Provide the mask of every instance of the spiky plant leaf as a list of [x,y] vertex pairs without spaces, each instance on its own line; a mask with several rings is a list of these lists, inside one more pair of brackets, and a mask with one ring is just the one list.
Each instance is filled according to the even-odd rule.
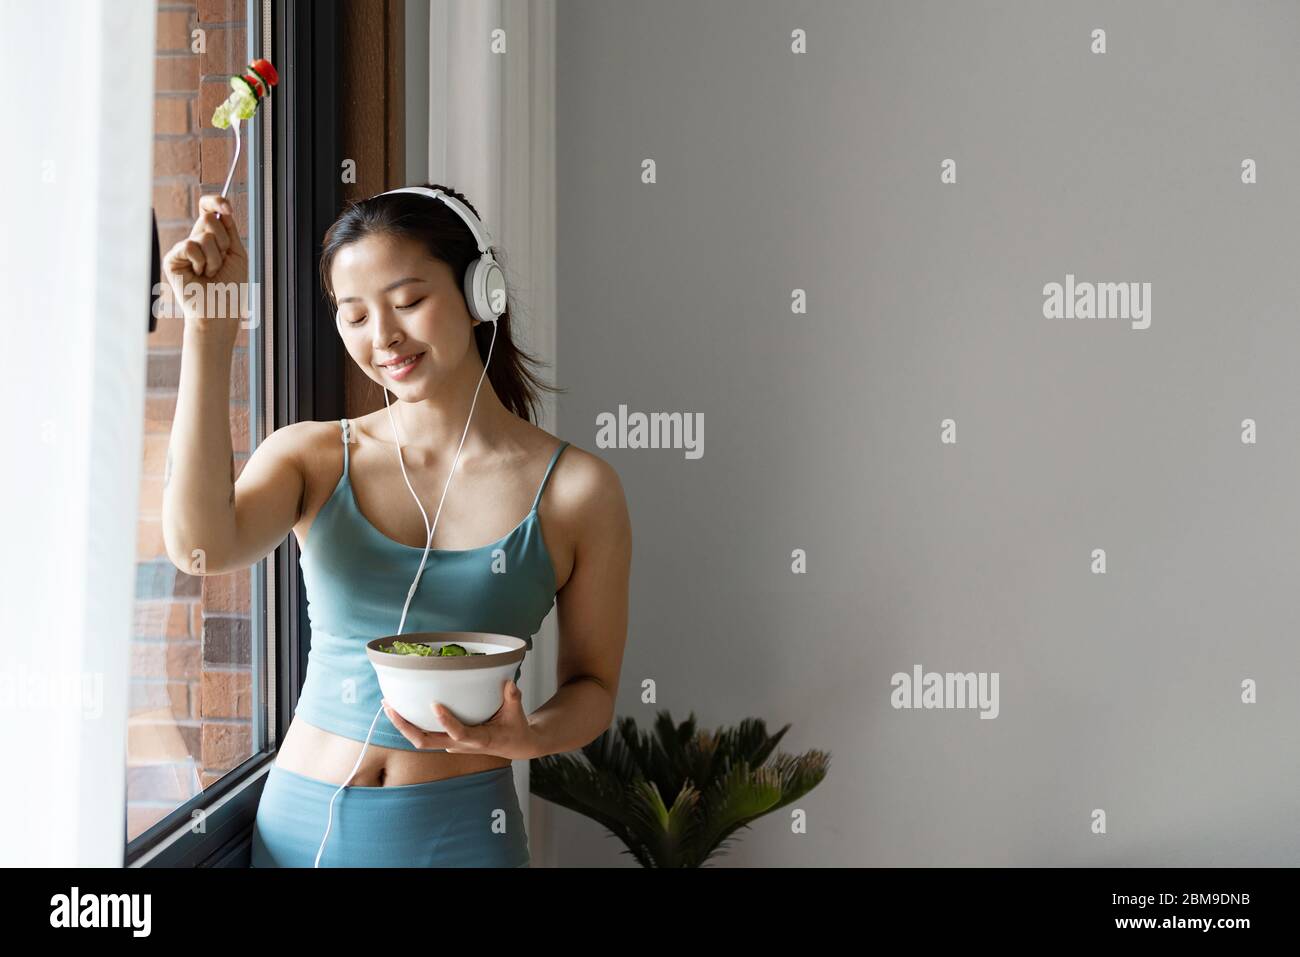
[[711,855],[724,853],[735,833],[751,822],[802,797],[826,777],[830,754],[813,749],[801,756],[775,754],[776,746],[791,726],[787,724],[774,735],[768,735],[764,721],[749,717],[734,727],[715,731],[697,731],[694,713],[678,726],[665,709],[657,713],[649,731],[642,732],[631,717],[622,718],[578,754],[548,756],[532,760],[531,790],[534,794],[596,820],[625,845],[626,851],[645,867],[702,866]]
[[689,852],[700,824],[698,808],[700,797],[699,791],[692,787],[682,788],[678,793],[671,808],[666,807],[656,785],[651,781],[639,780],[628,791],[628,814],[635,822],[633,829],[641,843],[646,849],[656,868],[694,866]]

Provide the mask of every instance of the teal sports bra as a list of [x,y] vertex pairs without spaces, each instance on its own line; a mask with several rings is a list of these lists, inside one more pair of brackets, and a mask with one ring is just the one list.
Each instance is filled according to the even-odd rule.
[[[360,512],[349,479],[350,422],[341,419],[344,447],[343,473],[333,493],[314,520],[299,559],[307,598],[311,637],[306,677],[294,714],[313,726],[362,742],[375,721],[371,742],[384,747],[419,751],[380,710],[381,695],[376,674],[364,651],[367,641],[396,633],[408,592],[418,570],[425,548],[405,545],[384,535]],[[563,440],[553,455],[528,515],[513,529],[497,541],[472,549],[431,549],[401,632],[476,631],[516,636],[532,647],[532,639],[552,607],[557,589],[555,570],[541,533],[538,505],[560,454],[569,443]],[[519,681],[522,661],[514,676]]]

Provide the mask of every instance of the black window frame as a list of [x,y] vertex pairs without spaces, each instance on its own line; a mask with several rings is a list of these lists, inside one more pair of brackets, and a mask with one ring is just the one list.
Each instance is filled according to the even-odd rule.
[[[271,163],[263,181],[272,184],[273,220],[270,224],[274,283],[272,312],[274,364],[273,424],[275,429],[296,421],[343,418],[345,354],[337,335],[318,335],[321,330],[333,331],[333,321],[319,282],[320,242],[342,203],[342,187],[337,158],[340,0],[263,0],[259,14],[264,22],[270,13],[272,59],[282,76],[273,100]],[[275,757],[275,749],[259,751],[125,845],[125,867],[247,867],[257,806],[268,769]],[[275,575],[275,606],[264,611],[274,621],[275,687],[268,690],[275,703],[275,743],[284,740],[305,677],[310,638],[306,596],[301,582],[297,539],[291,533],[267,560]],[[191,829],[191,814],[199,808],[207,809],[202,834]]]

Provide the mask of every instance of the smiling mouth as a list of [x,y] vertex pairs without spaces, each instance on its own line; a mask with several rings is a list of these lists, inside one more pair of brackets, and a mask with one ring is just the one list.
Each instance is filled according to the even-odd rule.
[[414,374],[414,370],[419,364],[425,353],[419,353],[401,360],[397,364],[380,366],[393,381],[402,381]]
[[401,368],[415,361],[419,354],[404,358],[405,359],[384,364],[384,367],[390,369],[396,369]]
[[425,353],[417,353],[396,362],[381,365],[380,367],[393,376],[398,376],[415,365]]

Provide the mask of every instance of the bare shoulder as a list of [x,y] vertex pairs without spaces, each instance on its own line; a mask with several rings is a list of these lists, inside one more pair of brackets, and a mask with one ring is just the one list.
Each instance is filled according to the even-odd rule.
[[264,469],[269,476],[277,461],[291,464],[302,478],[296,513],[299,520],[320,495],[320,489],[338,482],[342,467],[341,427],[337,421],[322,422],[309,420],[283,425],[260,442],[244,472],[258,474]]
[[618,541],[625,539],[630,543],[631,531],[629,514],[622,482],[614,467],[597,455],[570,443],[557,460],[548,489],[553,511],[571,532],[575,543],[581,548],[583,542],[598,539]]
[[318,468],[329,461],[331,450],[335,453],[334,458],[341,459],[341,427],[337,421],[322,422],[309,420],[288,424],[277,429],[265,438],[258,448],[264,446],[275,450],[276,455],[292,457],[298,463],[306,478],[310,479]]

